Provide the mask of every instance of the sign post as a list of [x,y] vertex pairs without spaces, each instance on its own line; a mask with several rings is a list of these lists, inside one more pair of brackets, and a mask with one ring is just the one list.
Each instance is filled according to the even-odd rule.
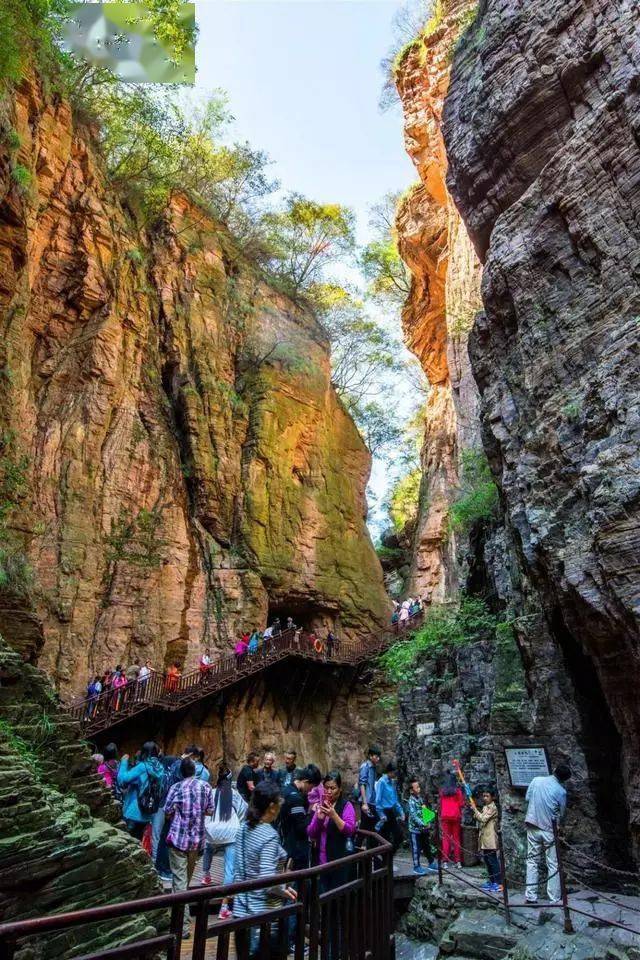
[[543,746],[528,746],[524,747],[505,747],[505,755],[512,787],[522,789],[526,789],[534,778],[538,776],[547,776],[551,773],[547,749]]

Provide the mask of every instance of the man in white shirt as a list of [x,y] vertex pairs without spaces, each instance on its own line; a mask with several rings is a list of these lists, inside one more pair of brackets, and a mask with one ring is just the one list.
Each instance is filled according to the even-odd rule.
[[539,861],[544,850],[548,875],[547,886],[548,899],[553,903],[561,900],[561,891],[556,848],[553,831],[553,822],[559,825],[566,811],[567,794],[564,785],[571,778],[571,770],[566,764],[559,764],[552,775],[544,777],[535,777],[529,785],[526,795],[528,804],[525,820],[527,836],[526,887],[526,901],[536,902],[538,897]]

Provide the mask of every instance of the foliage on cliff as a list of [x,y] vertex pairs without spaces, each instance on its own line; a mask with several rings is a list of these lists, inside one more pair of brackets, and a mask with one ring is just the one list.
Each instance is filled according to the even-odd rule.
[[473,643],[477,641],[495,638],[499,622],[481,599],[473,597],[463,597],[459,606],[449,605],[432,606],[427,612],[422,626],[407,639],[395,644],[381,656],[380,663],[383,670],[392,682],[403,683],[410,680],[415,666],[422,657],[437,654],[448,648]]
[[468,449],[461,452],[461,480],[458,497],[451,506],[449,520],[451,528],[455,530],[467,531],[476,523],[489,521],[496,516],[499,502],[497,487],[493,479],[487,459],[483,451]]

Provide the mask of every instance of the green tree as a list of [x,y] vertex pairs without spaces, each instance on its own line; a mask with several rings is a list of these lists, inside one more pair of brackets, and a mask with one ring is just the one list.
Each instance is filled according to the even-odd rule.
[[373,239],[364,249],[361,256],[361,264],[365,277],[369,283],[369,292],[373,298],[386,305],[397,307],[404,304],[410,292],[411,276],[409,270],[399,254],[397,231],[395,225],[395,217],[401,193],[387,193],[380,202],[371,208],[369,224],[373,232]]
[[315,284],[321,281],[328,265],[351,257],[355,249],[354,218],[352,211],[337,204],[320,204],[308,199],[297,193],[290,193],[286,198],[281,210],[266,213],[262,222],[266,247],[266,264],[268,271],[287,293],[295,297],[307,291]]
[[474,523],[491,520],[496,516],[499,504],[498,490],[493,478],[486,456],[482,450],[468,449],[461,453],[461,478],[459,496],[450,508],[449,524],[453,530],[468,531]]
[[419,467],[415,467],[408,472],[399,477],[393,486],[388,498],[388,512],[395,531],[402,531],[406,525],[417,518],[418,511],[420,486],[422,473]]

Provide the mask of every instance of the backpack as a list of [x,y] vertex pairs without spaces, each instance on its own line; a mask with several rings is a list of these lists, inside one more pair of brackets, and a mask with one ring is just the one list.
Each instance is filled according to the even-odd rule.
[[218,807],[219,789],[216,790],[213,816],[205,818],[205,834],[207,843],[215,847],[228,845],[235,842],[240,825],[238,816],[233,806],[229,820],[221,820],[218,815]]
[[151,775],[147,768],[147,782],[143,790],[138,792],[137,800],[140,813],[144,815],[153,815],[161,808],[164,786],[164,776],[157,777]]

